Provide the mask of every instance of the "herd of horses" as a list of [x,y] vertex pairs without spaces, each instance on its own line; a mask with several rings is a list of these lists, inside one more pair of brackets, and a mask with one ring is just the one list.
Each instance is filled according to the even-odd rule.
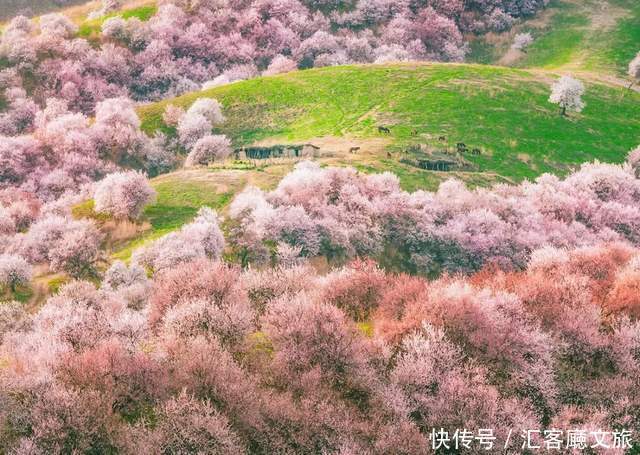
[[[312,155],[318,151],[319,147],[312,144],[289,144],[285,145],[257,146],[242,147],[238,149],[234,150],[235,159],[249,159],[260,160],[272,158],[302,157]],[[425,157],[417,160],[414,164],[421,168],[428,170],[443,171],[449,171],[460,165],[457,160],[453,161],[444,155],[451,155],[451,149],[445,145],[444,150],[437,150],[435,156]],[[470,153],[473,155],[481,155],[481,150],[478,148],[470,148],[463,142],[458,142],[455,149],[458,154]],[[378,125],[376,130],[381,134],[391,134],[391,128],[383,125]],[[414,145],[405,150],[405,153],[417,152],[423,149],[420,145]],[[357,153],[361,150],[361,146],[351,146],[348,153],[353,154]],[[447,143],[447,137],[441,134],[437,140],[442,143]],[[418,130],[412,128],[411,136],[418,136]],[[387,157],[392,159],[392,154],[387,151]]]
[[[481,155],[482,153],[481,149],[476,147],[470,148],[463,142],[457,142],[456,145],[456,151],[461,154],[466,153],[470,153],[473,155]],[[390,134],[391,132],[390,127],[380,125],[376,127],[379,134]],[[442,135],[438,137],[438,141],[442,142],[446,142],[447,140],[446,136]],[[414,128],[411,132],[411,136],[418,136],[418,130]]]

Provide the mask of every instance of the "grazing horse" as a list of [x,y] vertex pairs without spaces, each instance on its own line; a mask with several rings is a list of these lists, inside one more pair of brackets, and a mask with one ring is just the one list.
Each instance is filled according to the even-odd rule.
[[390,134],[390,132],[391,132],[389,128],[384,126],[378,126],[377,129],[379,133]]
[[360,149],[360,147],[358,146],[354,146],[349,149],[349,153],[357,153]]
[[439,136],[438,139],[438,140],[442,142],[446,141],[446,136],[442,135],[443,136]]
[[458,142],[456,145],[457,150],[459,153],[463,153],[467,152],[468,149],[466,144],[462,142]]
[[472,150],[472,154],[475,155],[481,155],[481,150],[478,148],[473,148]]

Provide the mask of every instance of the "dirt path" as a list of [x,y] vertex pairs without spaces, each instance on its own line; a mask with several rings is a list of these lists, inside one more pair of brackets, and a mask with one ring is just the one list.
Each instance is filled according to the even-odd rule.
[[[527,69],[526,71],[534,75],[548,83],[553,82],[559,75],[568,74],[576,78],[592,83],[607,85],[613,87],[628,89],[630,84],[629,80],[609,74],[592,71],[588,71],[577,69],[573,69],[566,67],[562,67],[562,68],[550,70],[538,69]],[[640,85],[636,84],[629,89],[640,93]]]

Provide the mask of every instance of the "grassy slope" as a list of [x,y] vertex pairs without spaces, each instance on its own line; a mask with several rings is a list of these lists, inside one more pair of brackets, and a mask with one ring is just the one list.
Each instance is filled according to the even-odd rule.
[[108,235],[105,249],[115,259],[128,259],[134,249],[149,241],[175,230],[192,219],[202,205],[220,209],[227,205],[233,195],[245,185],[244,176],[228,177],[222,182],[206,170],[196,171],[175,172],[153,179],[152,184],[157,193],[156,201],[145,209],[142,222],[135,227],[128,223],[115,223],[93,211],[93,201],[88,201],[73,208],[73,215],[78,218],[86,217],[94,219]]
[[[267,189],[273,188],[277,183],[291,168],[290,163],[253,169],[249,172],[231,169],[196,169],[173,172],[152,179],[151,183],[157,193],[156,201],[145,209],[143,215],[144,229],[117,241],[109,240],[106,250],[113,259],[128,260],[135,249],[176,229],[192,220],[200,207],[207,206],[216,209],[222,215],[234,196],[249,183]],[[74,215],[78,217],[91,217],[100,222],[100,216],[92,212],[92,200],[75,208]]]
[[156,203],[146,208],[144,214],[145,219],[149,221],[151,229],[134,238],[134,239],[114,248],[114,257],[120,259],[126,259],[130,256],[134,249],[146,242],[162,236],[178,228],[193,219],[200,207],[207,206],[217,209],[224,207],[231,199],[235,192],[239,190],[239,185],[228,188],[221,188],[211,180],[183,178],[175,174],[156,179],[153,184],[158,196]]
[[[228,134],[238,145],[259,141],[282,142],[303,142],[323,137],[363,146],[358,155],[331,154],[319,159],[326,164],[351,165],[365,172],[392,171],[398,175],[405,190],[433,189],[444,179],[455,176],[472,185],[487,185],[497,181],[518,181],[547,171],[562,173],[578,163],[595,159],[620,163],[630,148],[640,143],[640,94],[597,83],[588,84],[587,107],[582,113],[563,120],[555,107],[547,102],[550,81],[554,75],[528,72],[522,70],[478,65],[421,64],[417,65],[353,66],[316,69],[245,81],[140,107],[143,127],[149,134],[158,129],[174,134],[160,119],[168,102],[187,107],[200,96],[215,97],[223,103],[227,121],[217,132]],[[248,182],[266,188],[274,186],[294,163],[263,164],[260,168],[229,170],[235,165],[227,163],[227,167],[175,172],[155,179],[154,184],[159,194],[158,201],[144,212],[152,227],[130,240],[113,245],[111,251],[116,258],[127,259],[135,248],[178,227],[192,218],[200,205],[210,205],[220,209]],[[422,143],[441,149],[438,135],[446,135],[450,147],[459,141],[482,148],[484,154],[479,157],[466,156],[481,171],[455,174],[429,172],[401,163],[402,150],[412,143]],[[380,124],[391,125],[391,136],[380,135],[375,127]],[[415,127],[419,136],[410,134]]]
[[577,58],[577,54],[584,48],[587,35],[587,30],[590,22],[588,17],[581,8],[572,3],[557,1],[551,4],[555,12],[547,25],[540,30],[533,28],[529,30],[536,39],[527,51],[526,55],[518,62],[516,66],[527,67],[558,68],[570,63]]
[[119,12],[111,13],[96,19],[86,20],[81,23],[78,28],[78,36],[90,39],[98,39],[103,23],[108,19],[114,17],[119,16],[125,19],[136,18],[144,22],[149,20],[157,11],[155,4],[136,6],[135,8],[126,8]]
[[628,10],[628,14],[617,21],[614,27],[607,33],[601,33],[591,37],[589,44],[591,51],[585,63],[588,69],[599,69],[611,67],[617,72],[621,74],[625,74],[630,61],[640,50],[640,3],[635,0],[618,0],[616,3],[623,6]]
[[521,54],[507,61],[508,65],[524,68],[541,68],[577,72],[594,72],[620,76],[624,76],[629,62],[640,49],[640,3],[636,0],[552,0],[548,8],[539,16],[516,26],[513,30],[499,35],[491,35],[473,42],[471,60],[483,63],[503,62],[515,34],[521,32],[530,32],[536,40],[525,54]]
[[[401,151],[416,142],[438,148],[444,146],[435,139],[446,134],[449,148],[460,141],[483,150],[481,157],[466,156],[479,172],[455,174],[471,185],[485,185],[498,181],[517,181],[547,172],[565,173],[572,165],[591,159],[620,162],[630,148],[640,143],[640,95],[600,84],[588,84],[587,107],[584,112],[567,120],[560,119],[554,107],[547,102],[549,83],[555,74],[477,65],[397,65],[381,66],[326,68],[246,81],[139,108],[145,128],[149,133],[159,128],[175,134],[161,123],[161,113],[168,102],[187,106],[199,96],[212,96],[223,102],[228,120],[219,131],[231,136],[236,144],[249,144],[257,141],[284,142],[301,142],[321,137],[339,137],[346,141],[382,139],[375,129],[378,124],[391,125],[392,133],[384,147],[367,150],[356,157],[323,159],[326,164],[351,165],[365,172],[391,171],[399,175],[404,189],[434,188],[450,174],[428,172],[400,163]],[[546,20],[522,24],[517,29],[532,31],[537,39],[530,51],[515,62],[513,66],[563,70],[569,68],[620,74],[638,44],[640,8],[633,0],[606,0],[616,7],[616,19],[607,25],[607,33],[595,33],[593,11],[597,0],[552,0]],[[229,182],[230,174],[226,169],[214,169],[175,173],[155,179],[154,184],[159,194],[158,201],[144,212],[151,228],[129,239],[109,246],[115,258],[128,258],[135,247],[177,228],[192,218],[201,204],[221,208],[248,182],[271,188],[293,164],[286,163],[235,173],[230,185],[216,186],[213,182]],[[478,61],[495,62],[506,49],[514,32],[495,43],[474,42]],[[153,1],[139,0],[119,15],[146,20],[155,10]],[[79,35],[90,38],[96,35],[106,17],[91,21],[80,21]],[[419,130],[418,137],[411,135],[411,129]]]
[[[147,132],[163,128],[161,114],[166,104],[171,103],[187,106],[200,96],[214,97],[223,103],[227,121],[220,130],[239,144],[265,139],[298,142],[321,136],[341,136],[365,138],[380,137],[376,125],[391,125],[391,149],[402,149],[414,142],[440,147],[436,137],[444,134],[450,147],[459,141],[483,150],[482,156],[466,156],[482,172],[494,172],[515,181],[534,177],[544,172],[564,172],[572,165],[594,159],[619,163],[631,148],[640,142],[640,94],[600,84],[587,84],[586,110],[567,119],[560,118],[555,107],[547,102],[549,79],[520,70],[476,65],[423,64],[419,65],[353,66],[317,69],[241,82],[139,108]],[[417,138],[411,135],[412,128],[419,132]]]

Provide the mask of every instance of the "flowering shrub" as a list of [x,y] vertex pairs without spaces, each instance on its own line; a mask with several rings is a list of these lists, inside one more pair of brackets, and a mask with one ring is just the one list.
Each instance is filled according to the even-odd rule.
[[520,50],[526,52],[526,48],[530,46],[534,42],[532,35],[529,33],[520,33],[515,36],[512,46],[511,45],[512,49]]
[[94,197],[96,212],[109,214],[117,219],[136,219],[140,217],[145,206],[154,200],[155,196],[155,192],[144,175],[138,172],[129,171],[110,174],[96,185]]
[[562,76],[557,82],[552,85],[552,92],[549,99],[549,102],[560,105],[561,113],[564,117],[568,111],[581,112],[585,105],[582,99],[585,90],[583,85],[580,81],[568,76]]
[[53,271],[66,271],[75,276],[80,276],[93,272],[95,262],[98,258],[100,245],[102,237],[92,222],[87,220],[74,220],[57,215],[51,215],[41,219],[33,224],[21,240],[19,248],[27,259],[33,263],[47,262]]

